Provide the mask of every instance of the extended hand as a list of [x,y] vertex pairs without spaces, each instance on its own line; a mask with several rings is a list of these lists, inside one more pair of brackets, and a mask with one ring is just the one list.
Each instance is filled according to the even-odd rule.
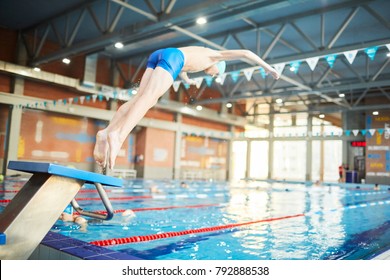
[[272,67],[269,71],[269,72],[273,77],[274,79],[278,80],[280,78],[280,74],[273,68]]

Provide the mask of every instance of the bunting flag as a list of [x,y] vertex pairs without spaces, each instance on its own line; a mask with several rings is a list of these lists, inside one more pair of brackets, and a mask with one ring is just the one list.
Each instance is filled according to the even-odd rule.
[[384,129],[377,129],[377,130],[380,136],[381,135],[384,133]]
[[315,68],[319,60],[319,57],[311,57],[313,58],[308,58],[307,57],[306,62],[309,66],[312,71],[314,71]]
[[227,76],[227,75],[228,74],[224,73],[217,78],[219,78],[219,82],[222,86],[223,85],[225,80]]
[[390,51],[390,44],[386,44],[387,49]]
[[93,104],[94,102],[95,104],[97,97],[97,95],[96,94],[92,95]]
[[328,63],[331,69],[332,67],[333,69],[333,66],[335,62],[337,55],[335,54],[331,54],[333,55],[329,55],[325,57],[327,62],[328,62]]
[[298,72],[301,62],[299,61],[294,61],[290,63],[290,70],[296,74]]
[[250,81],[252,77],[254,70],[254,68],[247,68],[249,69],[244,69],[243,72],[247,80]]
[[198,89],[199,89],[203,81],[203,77],[199,77],[194,79],[196,84],[195,84]]
[[376,46],[367,48],[364,50],[368,57],[372,60],[374,60],[378,47]]
[[70,106],[73,102],[73,98],[68,98],[68,102]]
[[236,83],[238,79],[240,72],[241,71],[234,71],[230,73],[231,76],[234,83]]
[[375,133],[375,129],[369,129],[369,132],[372,137]]
[[367,132],[367,130],[365,129],[363,129],[360,131],[363,136],[365,136]]
[[183,84],[185,88],[185,89],[189,89],[190,88],[190,84],[186,83],[183,83]]
[[358,52],[358,50],[354,50],[350,51],[347,51],[343,53],[346,58],[351,65],[355,59],[356,56]]
[[175,92],[177,92],[180,86],[181,81],[174,81],[173,84],[173,88]]
[[267,74],[266,73],[265,69],[261,67],[259,69],[261,75],[263,79],[265,79]]
[[214,79],[210,76],[206,76],[205,79],[206,83],[208,87],[211,87],[213,80]]
[[350,136],[351,132],[350,130],[346,130],[345,133],[346,136]]
[[278,63],[280,64],[275,64],[274,67],[276,71],[277,71],[279,75],[281,75],[284,69],[285,65],[285,63]]
[[360,130],[354,129],[356,130],[352,130],[353,135],[356,136],[358,135],[359,131]]

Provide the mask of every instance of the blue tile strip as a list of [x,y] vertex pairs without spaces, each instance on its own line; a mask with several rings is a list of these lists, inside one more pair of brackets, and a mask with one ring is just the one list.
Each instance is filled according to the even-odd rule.
[[53,232],[49,232],[42,241],[41,244],[59,251],[64,252],[78,258],[85,260],[139,260],[141,259],[124,253],[93,245],[83,241],[62,235],[58,233]]

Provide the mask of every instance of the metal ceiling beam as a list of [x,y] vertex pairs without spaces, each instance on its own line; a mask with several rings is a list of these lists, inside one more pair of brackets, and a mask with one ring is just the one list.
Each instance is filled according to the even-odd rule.
[[298,95],[309,95],[313,94],[318,95],[318,93],[330,93],[340,91],[348,91],[352,90],[372,88],[383,87],[389,86],[390,82],[390,78],[385,80],[377,81],[360,83],[356,82],[352,82],[347,84],[339,85],[328,87],[317,88],[311,89],[305,92],[300,91],[296,90],[288,90],[280,92],[275,91],[273,92],[255,91],[251,92],[247,91],[244,93],[252,93],[252,95],[244,95],[240,93],[234,95],[228,98],[217,98],[197,101],[196,104],[208,104],[225,102],[259,98],[283,96],[288,96],[292,94]]

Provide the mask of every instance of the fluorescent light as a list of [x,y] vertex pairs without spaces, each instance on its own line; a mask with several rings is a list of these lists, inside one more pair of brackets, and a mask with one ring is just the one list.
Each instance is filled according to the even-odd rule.
[[68,64],[72,61],[69,60],[71,59],[66,58],[62,59],[62,62],[66,64]]
[[200,111],[204,108],[200,105],[197,105],[196,108],[196,110]]
[[132,89],[131,93],[134,95],[137,94],[137,90],[136,89]]
[[114,47],[115,45],[115,48],[120,49],[124,47],[124,44],[120,42],[116,42],[118,43],[115,43]]
[[320,114],[319,117],[320,119],[321,117],[321,119],[325,117],[325,115],[324,114]]
[[232,106],[232,103],[228,102],[227,104],[226,102],[226,107],[229,108],[233,107]]
[[379,115],[379,112],[377,111],[372,112],[373,115]]
[[284,101],[280,98],[278,98],[274,101],[278,104],[280,104]]
[[40,72],[42,70],[38,67],[34,67],[33,70],[37,72]]
[[201,25],[207,23],[207,19],[203,17],[201,17],[197,19],[196,22],[197,24]]
[[344,93],[340,93],[339,96],[340,97],[345,97],[345,94]]

